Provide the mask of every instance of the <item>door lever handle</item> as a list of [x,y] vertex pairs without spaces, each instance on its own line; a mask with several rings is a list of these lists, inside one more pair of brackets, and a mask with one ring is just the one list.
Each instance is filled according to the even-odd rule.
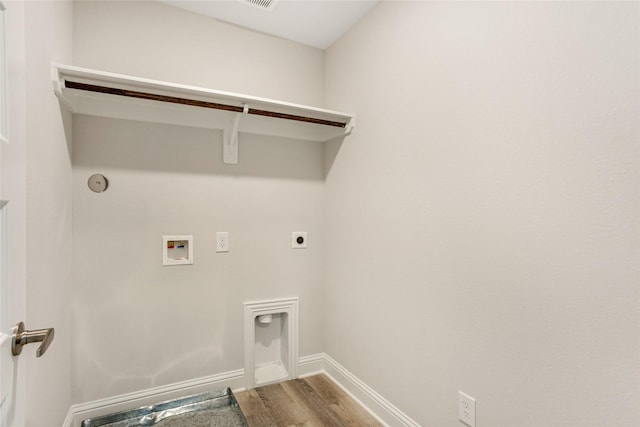
[[25,330],[24,323],[20,322],[13,328],[12,343],[12,354],[16,356],[20,355],[22,351],[22,347],[27,344],[39,342],[42,343],[36,351],[36,357],[41,357],[46,351],[53,340],[55,331],[54,328],[42,329],[29,331]]

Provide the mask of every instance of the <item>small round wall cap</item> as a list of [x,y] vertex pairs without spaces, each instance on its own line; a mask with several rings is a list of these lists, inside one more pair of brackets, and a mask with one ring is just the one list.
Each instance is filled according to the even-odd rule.
[[88,178],[88,186],[91,191],[98,193],[104,192],[108,187],[108,180],[104,175],[100,174],[95,174]]

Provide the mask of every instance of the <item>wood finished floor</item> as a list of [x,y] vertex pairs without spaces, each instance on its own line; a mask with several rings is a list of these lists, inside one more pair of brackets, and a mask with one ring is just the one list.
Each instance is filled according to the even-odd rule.
[[320,374],[302,379],[297,379],[256,388],[251,390],[234,394],[247,420],[250,427],[302,427],[381,426],[371,415],[325,375]]

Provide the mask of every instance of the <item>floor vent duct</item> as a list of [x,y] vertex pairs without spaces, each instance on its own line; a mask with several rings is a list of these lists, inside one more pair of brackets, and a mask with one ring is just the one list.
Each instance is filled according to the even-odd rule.
[[85,420],[81,422],[81,427],[126,427],[145,426],[168,427],[249,427],[231,390],[228,388],[224,391],[208,392],[180,398],[151,405]]

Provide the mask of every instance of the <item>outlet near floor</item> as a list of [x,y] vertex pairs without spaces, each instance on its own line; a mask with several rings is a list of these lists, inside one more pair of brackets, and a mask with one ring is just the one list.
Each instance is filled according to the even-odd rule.
[[228,232],[217,232],[216,235],[216,252],[229,252],[229,236]]
[[460,421],[471,427],[475,427],[476,410],[475,407],[475,399],[467,395],[461,391],[459,391],[459,400],[458,413]]

